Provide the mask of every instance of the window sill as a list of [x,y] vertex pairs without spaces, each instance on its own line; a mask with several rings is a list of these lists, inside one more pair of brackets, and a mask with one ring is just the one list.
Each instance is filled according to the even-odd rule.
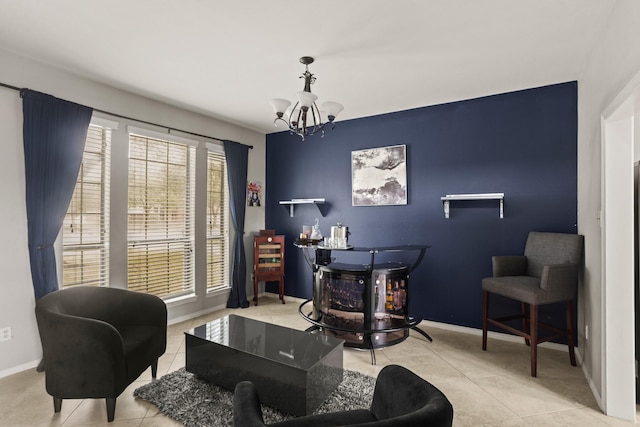
[[231,289],[230,287],[223,287],[225,288],[220,288],[212,290],[213,291],[208,291],[206,295],[206,298],[212,298],[217,297],[221,295],[226,295],[230,293]]
[[198,296],[194,294],[187,294],[189,295],[185,295],[168,299],[164,302],[169,306],[174,307],[186,304],[189,304],[194,302],[198,300]]

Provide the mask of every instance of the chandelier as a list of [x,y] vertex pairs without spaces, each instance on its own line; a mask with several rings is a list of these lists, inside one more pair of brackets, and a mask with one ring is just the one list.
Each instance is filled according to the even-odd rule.
[[304,79],[304,86],[303,91],[297,93],[298,100],[292,108],[285,114],[291,102],[285,99],[272,99],[270,103],[274,110],[277,116],[273,123],[277,126],[279,121],[284,122],[291,132],[300,136],[304,142],[305,137],[313,135],[318,132],[321,132],[321,136],[324,136],[325,127],[330,124],[332,130],[335,127],[334,120],[344,107],[340,104],[332,101],[328,101],[322,104],[323,109],[327,117],[327,121],[323,123],[319,110],[316,104],[317,96],[311,92],[310,86],[315,82],[316,78],[308,69],[308,65],[314,62],[314,58],[306,56],[300,58],[300,62],[305,65],[305,72],[299,77]]

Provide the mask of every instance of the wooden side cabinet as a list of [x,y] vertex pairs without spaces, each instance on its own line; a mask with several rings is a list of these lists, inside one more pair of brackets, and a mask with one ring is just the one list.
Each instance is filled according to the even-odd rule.
[[284,263],[285,259],[284,255],[285,239],[285,235],[265,235],[261,231],[261,235],[254,237],[254,296],[253,300],[256,306],[258,305],[258,286],[259,282],[279,282],[279,297],[283,304],[285,303],[284,298]]

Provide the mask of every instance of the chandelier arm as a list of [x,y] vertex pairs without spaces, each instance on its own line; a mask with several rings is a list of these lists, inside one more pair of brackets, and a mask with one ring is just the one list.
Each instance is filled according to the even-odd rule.
[[298,122],[294,121],[297,119],[295,117],[294,119],[294,114],[299,103],[297,101],[291,109],[291,113],[289,114],[289,118],[287,122],[289,129],[293,131],[295,130],[296,125],[293,124]]
[[280,117],[276,117],[274,120],[274,124],[277,128],[277,123],[279,120],[285,123],[286,126],[290,128],[290,125],[284,118]]
[[[306,120],[306,116],[303,109],[299,108],[298,110],[297,119],[294,125],[296,135],[297,134],[303,136],[304,134],[304,127],[302,127],[302,132],[301,129],[301,123]],[[300,103],[296,103],[296,107],[298,104]]]
[[307,115],[308,111],[303,111],[301,108],[302,120],[302,125],[300,128],[301,133],[306,134],[307,122]]
[[314,123],[314,128],[313,133],[314,133],[318,130],[323,128],[323,124],[321,118],[320,112],[316,104],[315,101],[311,107],[312,115]]

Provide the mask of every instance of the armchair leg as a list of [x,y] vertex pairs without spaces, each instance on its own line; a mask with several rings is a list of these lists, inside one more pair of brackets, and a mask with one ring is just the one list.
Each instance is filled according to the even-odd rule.
[[112,422],[114,419],[116,402],[116,398],[106,398],[106,402],[107,416],[108,422]]
[[573,338],[573,301],[566,301],[566,311],[567,333],[567,339],[569,350],[570,360],[572,367],[577,365],[576,361],[574,345]]
[[53,397],[54,411],[55,413],[59,413],[61,411],[62,399],[60,398]]
[[530,317],[530,325],[529,323],[530,331],[530,340],[531,362],[531,377],[537,377],[537,355],[538,333],[538,305],[531,304],[529,305]]
[[483,327],[482,344],[482,348],[485,352],[487,348],[487,333],[488,323],[489,299],[489,291],[483,291]]
[[152,379],[155,380],[157,376],[158,360],[157,358],[153,363],[152,362],[151,369]]

